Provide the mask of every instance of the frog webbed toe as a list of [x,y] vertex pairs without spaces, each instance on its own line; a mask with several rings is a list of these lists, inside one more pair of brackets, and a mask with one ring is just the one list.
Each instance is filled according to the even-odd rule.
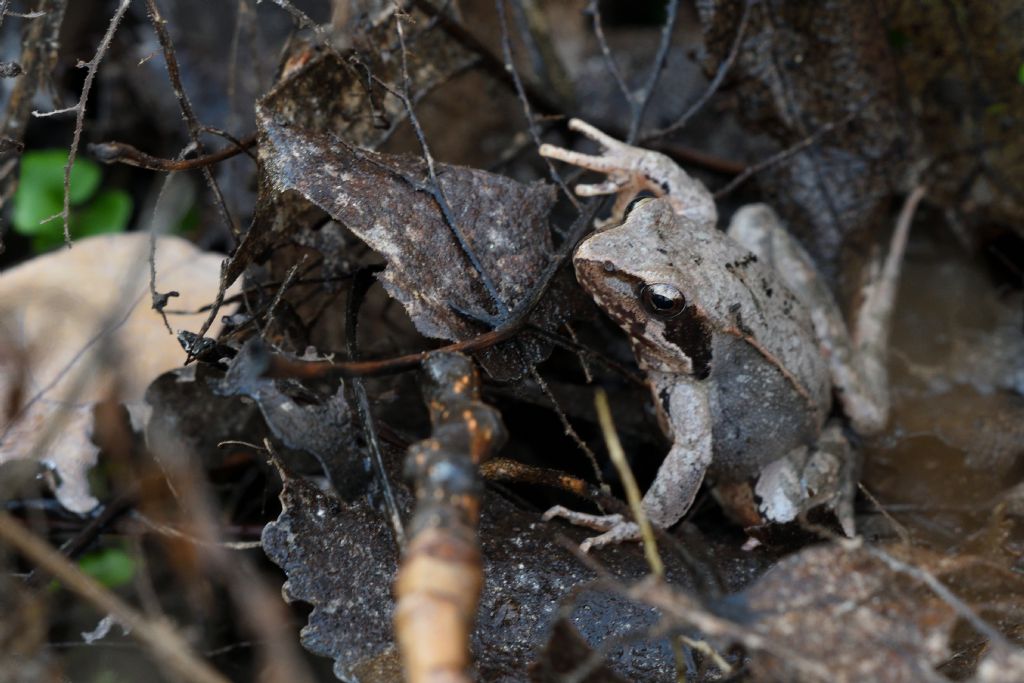
[[621,514],[601,515],[596,515],[574,511],[559,505],[546,510],[542,518],[545,522],[557,518],[561,518],[577,526],[582,526],[603,532],[599,535],[585,539],[580,545],[581,552],[587,553],[592,548],[597,548],[622,542],[637,541],[641,538],[639,527],[635,522],[628,521]]

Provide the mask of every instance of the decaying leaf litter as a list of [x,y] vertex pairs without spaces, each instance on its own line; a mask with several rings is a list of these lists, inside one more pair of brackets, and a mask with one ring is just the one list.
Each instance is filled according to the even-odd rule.
[[[43,73],[54,72],[96,157],[149,204],[134,220],[141,229],[167,222],[169,188],[196,175],[201,244],[226,250],[219,284],[241,283],[242,293],[209,291],[203,310],[150,289],[195,361],[151,381],[142,438],[116,407],[128,397],[116,380],[94,398],[71,396],[95,422],[84,427],[101,452],[91,476],[58,471],[102,503],[78,515],[53,504],[31,458],[4,465],[7,508],[0,529],[12,572],[35,568],[26,587],[7,581],[26,638],[3,640],[13,679],[45,680],[63,667],[134,678],[159,667],[209,680],[398,680],[423,680],[430,669],[487,680],[863,680],[1019,680],[1019,607],[1021,402],[1021,206],[1019,137],[1021,16],[1010,4],[825,2],[807,6],[768,0],[657,3],[645,23],[614,3],[461,2],[458,7],[335,2],[331,17],[310,2],[210,8],[190,1],[110,4],[106,16],[76,29],[91,78],[74,83],[69,39],[45,41],[77,11],[60,0],[0,4],[0,28],[23,75],[4,79],[0,196],[11,196],[19,154],[77,127],[55,116],[33,118],[27,106]],[[807,245],[844,303],[854,306],[903,196],[922,182],[929,190],[916,218],[890,356],[895,411],[882,437],[855,444],[865,455],[856,539],[842,539],[827,516],[779,528],[742,529],[705,494],[679,528],[656,535],[666,578],[658,580],[636,544],[579,555],[580,529],[540,522],[539,512],[554,502],[626,512],[595,418],[592,392],[607,389],[618,430],[640,483],[649,482],[666,447],[625,339],[594,308],[563,262],[601,207],[566,195],[574,181],[535,156],[540,140],[572,146],[563,121],[573,114],[673,157],[708,182],[724,216],[746,201],[768,200]],[[72,561],[91,551],[122,548],[141,565],[133,585],[115,590],[144,612],[82,593],[75,563],[35,552],[17,532],[22,523]],[[135,628],[139,656],[110,664],[73,642],[108,612]],[[4,365],[7,416],[27,400],[20,360],[31,346]],[[153,645],[160,613],[194,638]],[[394,586],[401,565],[413,599],[395,624]],[[190,13],[214,13],[233,33],[188,26]],[[176,316],[186,310],[225,325],[221,334]],[[36,594],[45,574],[69,578],[57,594]],[[7,234],[5,270],[26,247]],[[119,354],[146,357],[148,348],[120,339]],[[81,364],[123,369],[118,353]],[[134,98],[143,105],[134,119],[115,104]],[[293,606],[286,619],[276,587]]]

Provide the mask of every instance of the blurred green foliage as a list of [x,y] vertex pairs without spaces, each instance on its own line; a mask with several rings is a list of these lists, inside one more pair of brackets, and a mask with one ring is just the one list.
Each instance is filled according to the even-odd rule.
[[134,559],[121,548],[105,548],[81,556],[78,561],[79,568],[85,573],[109,588],[115,588],[127,584],[134,578],[136,565]]
[[[14,194],[12,223],[16,232],[32,238],[34,248],[37,253],[49,250],[63,244],[63,225],[59,215],[63,208],[64,168],[67,161],[67,151],[60,149],[28,151],[22,156],[18,188]],[[131,196],[123,190],[107,189],[100,191],[101,171],[96,163],[86,159],[76,159],[71,171],[69,196],[71,207],[69,227],[73,239],[102,233],[123,232],[131,217],[133,205]]]

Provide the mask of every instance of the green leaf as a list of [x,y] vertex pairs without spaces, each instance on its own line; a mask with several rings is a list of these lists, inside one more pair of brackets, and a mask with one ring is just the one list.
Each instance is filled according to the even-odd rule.
[[[58,218],[44,224],[40,222],[61,211],[63,207],[64,166],[67,162],[67,151],[59,149],[30,151],[24,154],[21,160],[19,183],[13,199],[14,205],[12,220],[15,230],[24,235],[34,235],[55,230],[63,231],[63,226]],[[97,191],[101,180],[101,172],[98,165],[87,159],[76,159],[71,172],[69,198],[72,205],[83,203]]]
[[62,224],[58,218],[53,219],[43,223],[46,218],[53,216],[62,210],[62,198],[49,190],[21,181],[13,198],[12,224],[16,232],[24,235],[31,236],[54,231],[54,227],[63,232]]
[[79,568],[85,573],[109,588],[114,588],[127,584],[133,579],[135,571],[135,560],[123,550],[118,548],[108,548],[83,555],[78,561]]
[[32,249],[34,254],[41,254],[55,249],[64,244],[63,230],[48,230],[32,236]]
[[121,232],[125,230],[132,215],[133,203],[131,196],[125,191],[117,189],[110,189],[102,192],[89,204],[77,212],[73,218],[72,231],[74,236],[81,237],[99,234]]
[[1018,83],[1024,85],[1024,63],[1021,63],[1018,69],[1017,76]]
[[183,235],[188,233],[198,226],[200,218],[198,204],[192,203],[171,232],[174,234]]

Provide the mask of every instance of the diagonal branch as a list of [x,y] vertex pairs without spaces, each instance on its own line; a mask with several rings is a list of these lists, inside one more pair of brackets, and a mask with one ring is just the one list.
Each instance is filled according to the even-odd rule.
[[84,573],[69,560],[27,529],[7,512],[0,512],[0,541],[15,548],[22,554],[103,613],[112,615],[121,623],[130,629],[132,636],[149,649],[156,659],[186,680],[202,683],[229,683],[227,679],[194,653],[189,645],[169,623],[150,620],[97,581]]
[[[200,155],[206,154],[199,135],[203,131],[181,82],[179,68],[172,41],[166,27],[166,21],[160,13],[155,0],[146,0],[148,14],[161,46],[168,75],[180,109],[188,127],[190,138]],[[209,167],[203,166],[202,171],[205,181],[215,198],[218,209],[230,232],[237,242],[242,232],[228,209],[222,193]]]
[[[72,167],[76,158],[83,128],[87,101],[99,65],[103,57],[108,50],[113,37],[128,7],[130,0],[122,0],[111,19],[107,29],[93,57],[89,62],[78,65],[86,67],[87,71],[78,103],[72,107],[43,113],[35,111],[31,112],[37,117],[45,117],[74,111],[76,115],[75,127],[67,161],[64,170],[64,183],[63,206],[59,216],[62,218],[65,244],[70,246],[71,242],[69,226],[70,208],[70,179]],[[54,216],[43,220],[45,222],[55,217]]]

